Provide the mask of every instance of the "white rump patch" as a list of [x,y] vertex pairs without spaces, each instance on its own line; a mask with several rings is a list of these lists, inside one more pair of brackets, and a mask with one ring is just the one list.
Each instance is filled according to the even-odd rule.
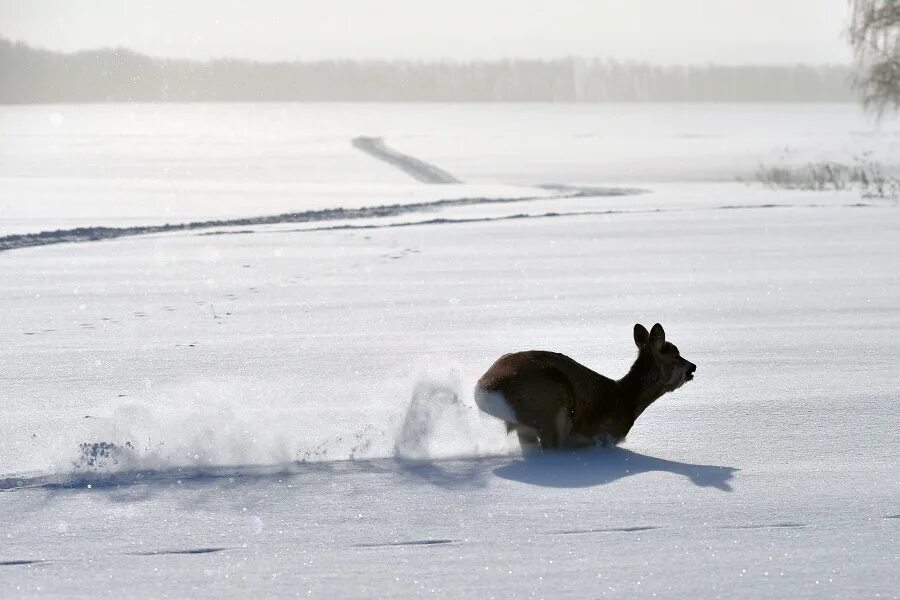
[[517,423],[517,419],[513,410],[506,400],[503,394],[498,391],[486,391],[480,389],[476,391],[475,400],[480,410],[497,418],[512,423]]

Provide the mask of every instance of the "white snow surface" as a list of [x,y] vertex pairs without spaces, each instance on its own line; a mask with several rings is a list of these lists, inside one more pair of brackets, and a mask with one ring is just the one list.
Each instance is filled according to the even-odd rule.
[[[641,162],[634,138],[619,157],[639,166],[620,179],[599,168],[616,151],[595,135],[595,170],[570,131],[580,121],[587,132],[614,113],[612,107],[405,107],[343,106],[115,106],[2,108],[4,207],[23,215],[10,190],[29,198],[28,215],[2,234],[39,231],[38,221],[61,226],[162,223],[150,189],[161,185],[186,202],[178,215],[200,220],[327,207],[380,206],[408,192],[417,202],[477,195],[443,193],[458,186],[485,187],[495,199],[525,191],[533,200],[440,205],[404,213],[309,222],[239,225],[0,251],[0,597],[182,597],[775,598],[897,598],[900,587],[900,438],[896,403],[900,393],[900,216],[896,202],[845,192],[776,191],[728,181],[755,167],[756,156],[723,152],[704,176],[704,152],[672,141],[687,168],[668,162],[656,140],[669,130],[638,127],[640,108],[621,109],[651,155]],[[669,338],[698,368],[695,380],[647,409],[621,448],[523,455],[498,420],[478,413],[471,394],[475,379],[505,352],[535,348],[560,351],[613,378],[623,375],[636,354],[631,335],[632,324],[662,322]],[[849,133],[865,125],[850,106],[772,108],[708,107],[642,109],[657,123],[682,110],[682,123],[719,131],[731,149],[752,138],[774,158],[779,140],[816,139],[820,151],[836,155],[861,139],[890,164],[894,135],[889,124],[865,136]],[[436,165],[465,183],[427,185],[352,148],[350,139],[380,135],[391,148]],[[44,163],[53,127],[69,127],[106,153],[101,159],[75,150],[68,134],[56,141],[72,162]],[[566,197],[537,184],[636,186],[646,194]],[[205,145],[203,136],[222,136],[227,121],[255,144]],[[157,173],[160,164],[192,162],[203,180]],[[248,202],[232,213],[210,191],[228,185]],[[129,209],[91,196],[122,183]],[[30,195],[43,185],[61,192],[53,202]],[[294,138],[298,129],[327,141],[305,145]],[[249,159],[259,171],[245,177],[232,167]],[[759,139],[735,112],[753,112]],[[176,155],[169,137],[196,139]],[[542,133],[517,147],[536,122]],[[637,137],[620,124],[612,137]]]

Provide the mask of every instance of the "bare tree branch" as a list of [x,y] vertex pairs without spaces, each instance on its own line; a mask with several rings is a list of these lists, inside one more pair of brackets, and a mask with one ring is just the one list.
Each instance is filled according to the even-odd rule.
[[865,107],[880,116],[889,110],[896,111],[900,110],[900,0],[849,0],[851,15],[848,37],[854,50],[858,71],[856,84],[862,94]]

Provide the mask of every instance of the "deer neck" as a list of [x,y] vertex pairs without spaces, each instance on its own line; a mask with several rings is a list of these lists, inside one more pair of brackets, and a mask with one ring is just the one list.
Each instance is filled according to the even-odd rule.
[[666,392],[665,388],[652,374],[652,368],[648,366],[649,360],[640,355],[626,375],[617,382],[620,394],[620,400],[627,410],[632,411],[635,419],[648,407]]

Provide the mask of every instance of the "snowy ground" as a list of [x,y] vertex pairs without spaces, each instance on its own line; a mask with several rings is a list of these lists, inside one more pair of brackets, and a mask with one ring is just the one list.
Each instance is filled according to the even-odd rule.
[[[559,176],[526,148],[516,173],[503,135],[479,157],[452,153],[446,140],[384,135],[388,146],[440,167],[469,185],[524,190],[534,199],[501,203],[502,194],[479,194],[476,202],[424,206],[451,186],[425,184],[349,145],[352,136],[382,133],[361,127],[345,132],[346,160],[365,164],[374,190],[408,186],[422,207],[382,216],[337,213],[322,221],[228,226],[16,249],[0,252],[0,532],[0,597],[295,595],[306,597],[724,597],[898,597],[900,554],[900,434],[896,423],[900,353],[900,214],[895,203],[852,194],[775,191],[696,176],[665,182],[654,176],[618,178],[589,174],[587,153],[567,152],[568,132],[551,141]],[[471,384],[501,353],[526,348],[558,349],[610,376],[623,375],[635,354],[630,330],[635,321],[665,324],[669,337],[698,368],[696,380],[651,407],[620,449],[523,457],[499,424],[472,409]],[[27,152],[4,145],[3,185],[27,191],[54,177],[29,172]],[[639,187],[647,193],[568,195],[532,184]],[[512,132],[518,109],[494,110],[500,132]],[[203,208],[184,203],[202,219],[227,219],[214,202]],[[273,178],[297,189],[312,182],[318,169],[291,181],[286,171]],[[318,205],[298,191],[287,211],[344,205]],[[563,133],[583,108],[551,114]],[[863,136],[888,156],[892,134]],[[453,112],[435,115],[459,129],[469,108]],[[472,127],[472,137],[487,138],[485,107]],[[791,115],[769,119],[771,142]],[[236,155],[219,148],[203,170]],[[365,195],[367,177],[358,172],[348,180]],[[135,190],[135,205],[154,208],[151,197]],[[4,114],[6,132],[29,129]],[[232,181],[251,192],[258,175]],[[318,185],[340,184],[337,167]],[[84,185],[111,185],[99,172]],[[372,119],[370,106],[346,121]],[[715,112],[709,121],[724,128],[728,117]],[[815,134],[839,147],[841,134]],[[651,160],[640,171],[670,169]],[[219,164],[224,183],[235,174]]]

